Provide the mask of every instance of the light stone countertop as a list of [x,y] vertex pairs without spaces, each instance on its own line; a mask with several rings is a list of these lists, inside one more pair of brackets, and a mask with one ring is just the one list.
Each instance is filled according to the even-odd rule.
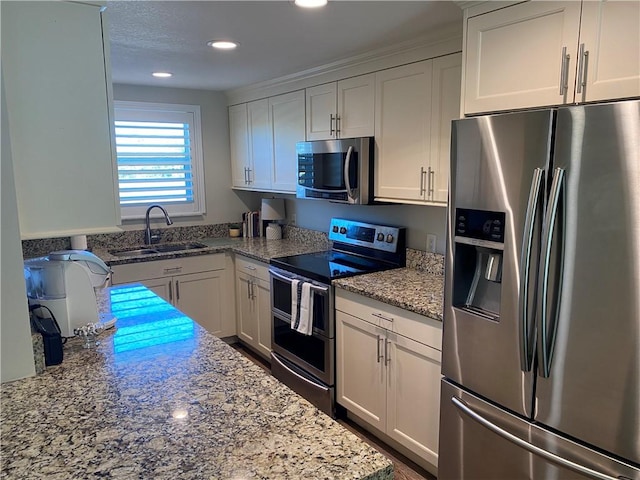
[[333,285],[340,288],[432,318],[442,321],[443,315],[444,276],[431,274],[410,268],[401,268],[334,280]]
[[2,479],[87,479],[91,478],[172,480],[179,479],[393,479],[393,466],[389,460],[220,340],[211,335],[183,314],[141,285],[125,285],[104,290],[109,296],[102,299],[103,309],[109,308],[118,319],[116,329],[101,333],[97,349],[84,350],[78,338],[72,339],[65,347],[63,363],[38,376],[2,384],[0,419],[1,431]]
[[[237,239],[229,238],[213,238],[199,239],[189,243],[200,243],[206,245],[206,248],[192,249],[176,252],[140,255],[120,256],[111,255],[109,249],[101,248],[93,249],[94,253],[109,265],[115,265],[153,261],[158,260],[216,253],[229,251],[249,257],[269,264],[270,258],[322,251],[329,247],[325,244],[314,242],[303,242],[296,240],[283,239],[279,240],[268,240],[264,238],[243,238]],[[132,245],[131,249],[137,247]]]

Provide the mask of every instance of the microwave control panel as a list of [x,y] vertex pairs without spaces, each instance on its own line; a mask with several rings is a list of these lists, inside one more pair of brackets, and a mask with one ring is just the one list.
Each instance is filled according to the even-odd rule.
[[383,226],[342,219],[332,218],[329,231],[329,239],[333,241],[344,243],[352,245],[356,245],[394,253],[397,251],[401,228],[390,226]]

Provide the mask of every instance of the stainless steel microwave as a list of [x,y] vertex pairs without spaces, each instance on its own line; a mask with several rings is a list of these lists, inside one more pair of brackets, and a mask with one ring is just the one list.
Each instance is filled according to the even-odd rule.
[[374,143],[374,137],[355,138],[319,141],[298,142],[296,146],[298,174],[296,196],[304,199],[327,200],[338,203],[359,204],[366,204],[373,203]]

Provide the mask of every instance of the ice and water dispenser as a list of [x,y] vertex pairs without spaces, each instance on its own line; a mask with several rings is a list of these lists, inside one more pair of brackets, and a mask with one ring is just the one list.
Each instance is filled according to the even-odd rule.
[[453,272],[453,293],[452,300],[453,306],[490,320],[499,321],[500,315],[502,270],[503,262],[505,222],[505,213],[501,212],[456,208],[454,267]]

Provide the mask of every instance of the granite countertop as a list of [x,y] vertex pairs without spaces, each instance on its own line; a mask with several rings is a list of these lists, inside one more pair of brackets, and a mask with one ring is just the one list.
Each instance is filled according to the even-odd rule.
[[[174,252],[139,255],[134,254],[129,256],[115,256],[110,253],[111,249],[99,248],[93,249],[94,253],[109,265],[115,265],[200,255],[229,251],[250,257],[256,260],[268,263],[272,258],[326,250],[327,246],[311,242],[307,243],[289,239],[271,240],[264,238],[243,238],[237,239],[228,237],[212,238],[199,239],[191,243],[201,243],[207,247]],[[140,248],[140,246],[132,246],[121,250]],[[176,244],[185,242],[172,242]]]
[[356,276],[332,281],[334,286],[389,304],[435,319],[443,321],[444,276],[440,275],[429,274],[412,268],[401,268]]
[[0,420],[1,429],[2,479],[26,479],[112,478],[117,479],[310,479],[393,479],[393,466],[389,460],[227,345],[140,284],[106,288],[102,311],[109,308],[118,319],[116,328],[100,334],[97,349],[83,349],[80,338],[71,339],[65,347],[63,364],[48,368],[44,374],[2,385]]

